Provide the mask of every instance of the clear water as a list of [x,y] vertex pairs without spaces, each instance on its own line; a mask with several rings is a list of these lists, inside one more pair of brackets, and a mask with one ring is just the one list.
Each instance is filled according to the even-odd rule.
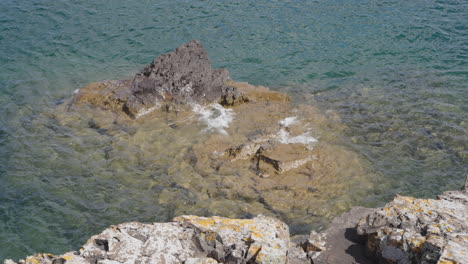
[[[214,66],[229,68],[233,79],[268,86],[291,95],[296,102],[316,105],[324,111],[331,110],[338,112],[346,127],[339,142],[369,161],[372,171],[383,178],[382,184],[386,186],[355,203],[372,206],[384,204],[396,193],[430,198],[445,190],[459,188],[468,172],[468,67],[468,2],[463,0],[365,1],[348,0],[314,1],[132,1],[62,1],[42,0],[24,1],[2,0],[0,11],[0,258],[19,258],[35,252],[57,253],[75,249],[91,235],[111,224],[132,220],[147,221],[166,221],[176,213],[175,205],[159,204],[153,199],[153,193],[158,192],[160,202],[169,192],[188,202],[193,197],[171,185],[162,166],[142,164],[123,145],[122,159],[133,161],[113,167],[99,158],[108,142],[97,133],[79,131],[48,121],[42,113],[48,112],[76,89],[92,81],[128,78],[158,55],[194,38],[200,39],[209,53]],[[146,188],[146,181],[124,181],[119,175],[134,175],[155,179],[154,188]],[[161,139],[161,146],[171,143],[171,138]]]

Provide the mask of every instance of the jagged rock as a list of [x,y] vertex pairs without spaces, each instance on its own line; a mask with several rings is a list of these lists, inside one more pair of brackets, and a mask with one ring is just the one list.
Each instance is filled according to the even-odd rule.
[[385,207],[373,213],[361,220],[357,227],[359,234],[365,235],[368,255],[386,263],[468,263],[468,190],[446,192],[439,196],[437,200],[429,199],[418,199],[397,195],[392,202],[388,203]]
[[223,88],[221,98],[218,103],[224,106],[234,106],[243,103],[249,102],[249,98],[247,97],[245,93],[240,92],[236,87],[231,86],[227,86]]
[[232,147],[226,150],[226,152],[228,155],[231,161],[250,159],[254,157],[258,152],[260,148],[265,147],[266,147],[265,144],[258,143],[254,142],[248,142],[235,147]]
[[289,101],[289,97],[284,94],[272,91],[265,87],[260,86],[256,87],[246,83],[238,83],[229,80],[229,72],[225,69],[212,69],[207,53],[198,40],[192,40],[173,51],[159,56],[141,72],[136,74],[132,80],[120,80],[96,82],[78,90],[71,103],[79,105],[87,104],[91,106],[117,113],[125,113],[134,119],[165,106],[169,110],[173,104],[210,103],[217,102],[226,107],[230,107],[253,101],[276,101],[285,102]]
[[85,104],[118,113],[124,112],[133,118],[137,118],[162,106],[174,103],[178,104],[205,103],[219,102],[227,107],[250,101],[237,87],[225,84],[229,81],[229,72],[225,69],[212,69],[210,63],[208,55],[198,40],[192,40],[173,51],[159,56],[141,72],[136,74],[132,80],[120,80],[96,82],[78,90],[71,104]]
[[[241,264],[250,263],[286,263],[289,244],[289,230],[286,224],[272,218],[260,215],[252,219],[234,219],[215,217],[182,216],[175,218],[173,222],[147,224],[135,222],[121,224],[108,228],[101,233],[92,237],[76,252],[69,252],[59,256],[48,254],[38,254],[19,261],[19,263],[32,264],[55,264],[62,263],[73,264],[106,263],[187,263],[237,263]],[[12,260],[6,260],[4,264],[13,264]]]
[[194,226],[204,232],[213,232],[218,235],[220,239],[227,247],[231,248],[230,253],[231,258],[235,258],[239,264],[243,258],[246,262],[250,261],[254,263],[286,263],[287,250],[289,245],[289,229],[286,224],[274,219],[263,216],[259,216],[253,219],[248,219],[244,220],[215,217],[208,218],[193,216],[181,216],[174,219],[179,222],[188,223]]
[[125,104],[124,109],[130,116],[136,116],[140,113],[157,106],[157,102],[164,101],[173,101],[179,103],[202,102],[215,102],[220,100],[224,92],[228,92],[232,93],[236,90],[227,89],[225,84],[229,78],[229,72],[225,69],[212,69],[209,60],[208,55],[198,40],[193,40],[179,47],[174,51],[159,56],[148,66],[140,73],[136,75],[132,83],[131,90],[131,94]]

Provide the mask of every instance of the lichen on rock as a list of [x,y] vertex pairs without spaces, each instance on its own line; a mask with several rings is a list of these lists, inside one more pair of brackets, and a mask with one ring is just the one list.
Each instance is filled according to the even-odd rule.
[[[173,222],[148,224],[132,222],[109,227],[100,234],[92,236],[78,251],[66,253],[62,255],[38,254],[19,261],[20,264],[54,264],[61,263],[65,264],[124,263],[158,263],[162,264],[181,263],[237,263],[262,263],[281,264],[286,263],[289,244],[289,231],[287,225],[277,220],[260,215],[252,219],[231,219],[219,217],[212,217],[182,216],[175,218]],[[5,264],[14,263],[10,259]]]
[[468,263],[468,190],[448,191],[439,196],[437,200],[433,199],[419,199],[397,195],[394,200],[381,209],[364,218],[357,226],[358,233],[367,237],[367,252],[369,256],[392,263]]

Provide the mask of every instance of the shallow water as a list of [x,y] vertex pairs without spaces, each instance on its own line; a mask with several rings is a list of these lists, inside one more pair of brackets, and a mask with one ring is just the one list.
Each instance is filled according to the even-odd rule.
[[[458,189],[467,173],[468,91],[467,87],[468,5],[465,1],[262,1],[232,1],[228,3],[217,1],[102,1],[96,4],[79,1],[34,1],[24,2],[5,0],[0,5],[0,258],[17,258],[36,252],[60,252],[75,249],[88,237],[109,225],[125,221],[165,221],[178,213],[215,214],[244,217],[259,211],[268,213],[269,209],[258,205],[247,210],[224,212],[220,208],[237,208],[236,199],[205,199],[206,206],[190,204],[198,194],[174,183],[186,168],[172,169],[174,160],[184,160],[179,150],[192,147],[211,134],[202,123],[193,122],[177,132],[166,133],[168,120],[161,120],[160,130],[143,126],[138,129],[121,130],[115,134],[93,127],[89,120],[70,117],[70,123],[52,118],[55,108],[75,90],[92,81],[128,78],[159,54],[168,51],[193,38],[199,38],[207,50],[214,66],[228,68],[233,79],[271,87],[292,96],[293,102],[319,106],[324,115],[338,113],[340,126],[322,122],[310,125],[323,134],[319,138],[332,161],[354,164],[352,170],[361,170],[363,182],[328,180],[354,195],[343,204],[344,196],[314,201],[321,210],[313,223],[304,224],[305,213],[297,213],[294,219],[284,219],[299,232],[309,228],[319,228],[328,219],[354,205],[379,206],[397,193],[430,198],[444,190]],[[343,149],[357,155],[357,160],[352,162],[339,154]],[[347,175],[344,169],[336,175]]]

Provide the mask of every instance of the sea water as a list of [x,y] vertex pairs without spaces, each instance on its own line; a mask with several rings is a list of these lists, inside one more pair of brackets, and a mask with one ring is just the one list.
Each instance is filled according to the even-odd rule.
[[[322,1],[123,1],[67,1],[45,0],[23,1],[5,0],[0,3],[0,258],[18,258],[37,252],[58,253],[77,249],[91,235],[110,225],[126,221],[168,221],[177,212],[178,204],[188,206],[197,194],[173,184],[168,167],[181,148],[189,148],[196,140],[179,131],[161,138],[162,131],[145,128],[118,136],[136,144],[120,144],[110,151],[109,146],[115,138],[98,129],[91,129],[84,123],[62,124],[48,115],[77,89],[93,81],[129,78],[160,54],[171,50],[192,39],[199,38],[209,54],[213,66],[229,69],[232,79],[265,86],[290,95],[293,102],[318,106],[323,113],[337,113],[345,128],[328,141],[353,151],[370,164],[366,170],[380,178],[373,191],[360,192],[353,183],[350,195],[354,192],[359,199],[348,199],[353,205],[378,206],[388,202],[395,193],[420,197],[433,197],[444,190],[459,189],[468,170],[467,130],[468,126],[468,54],[468,2],[455,0],[373,1],[340,0]],[[334,208],[322,208],[324,220],[348,209],[351,203]],[[188,209],[187,213],[214,214],[220,212],[214,207]],[[191,134],[211,133],[205,124]],[[151,146],[139,144],[139,136],[156,143]],[[327,140],[324,133],[318,140]]]

